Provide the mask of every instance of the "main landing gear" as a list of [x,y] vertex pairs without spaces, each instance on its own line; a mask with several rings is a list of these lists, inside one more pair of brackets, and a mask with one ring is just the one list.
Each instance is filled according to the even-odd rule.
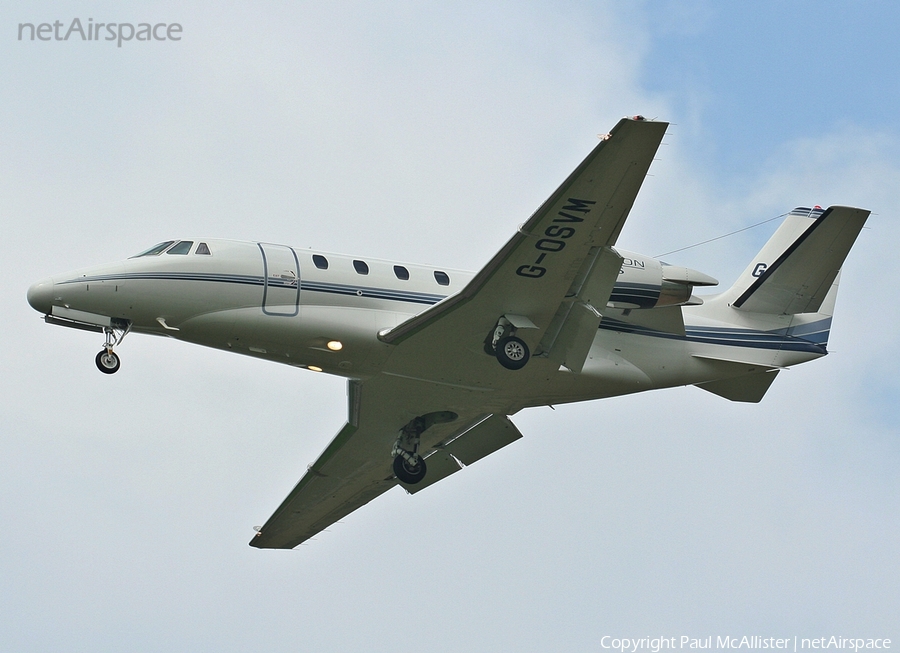
[[441,411],[415,417],[401,429],[392,449],[394,475],[402,482],[411,485],[417,484],[423,480],[427,471],[425,460],[419,453],[419,446],[422,433],[434,424],[449,422],[458,418],[458,414],[448,411]]
[[427,471],[425,460],[416,454],[410,454],[405,451],[394,457],[393,466],[393,470],[396,477],[402,482],[413,485],[418,483],[424,478]]
[[396,477],[402,482],[409,484],[416,484],[424,478],[427,470],[424,459],[418,453],[421,434],[427,428],[424,417],[416,417],[401,429],[399,435],[392,448],[393,464],[393,470]]
[[130,329],[130,324],[122,328],[110,327],[104,327],[103,332],[105,336],[104,348],[95,356],[95,362],[98,369],[105,374],[112,374],[118,371],[120,367],[120,360],[117,354],[112,349],[119,344],[120,344]]
[[528,361],[530,355],[527,344],[522,340],[515,336],[508,336],[501,339],[497,344],[495,354],[499,363],[508,369],[515,370],[521,369]]
[[523,368],[529,360],[530,354],[528,346],[524,341],[515,335],[516,329],[506,318],[501,317],[493,330],[485,341],[485,351],[490,355],[495,356],[500,364],[507,369],[516,370]]

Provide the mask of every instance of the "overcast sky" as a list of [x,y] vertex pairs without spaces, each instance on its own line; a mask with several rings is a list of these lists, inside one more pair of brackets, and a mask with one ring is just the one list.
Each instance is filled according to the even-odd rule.
[[[604,636],[891,637],[900,648],[900,401],[897,285],[900,233],[893,209],[900,181],[900,50],[895,39],[900,9],[888,2],[594,2],[424,3],[222,3],[2,2],[0,28],[0,217],[3,227],[0,479],[0,649],[11,651],[595,651]],[[781,214],[796,206],[850,204],[874,211],[845,265],[828,358],[781,373],[761,405],[735,404],[691,387],[518,414],[514,419],[525,438],[413,498],[395,489],[294,551],[259,551],[246,544],[346,419],[345,383],[334,378],[161,339],[130,336],[119,349],[122,371],[105,377],[93,365],[102,337],[45,325],[24,300],[28,285],[53,273],[121,259],[168,238],[228,237],[474,270],[487,261],[620,117],[639,113],[673,123],[618,244],[656,256]],[[179,23],[180,41],[18,41],[18,23],[69,22]],[[778,223],[665,257],[731,283]]]

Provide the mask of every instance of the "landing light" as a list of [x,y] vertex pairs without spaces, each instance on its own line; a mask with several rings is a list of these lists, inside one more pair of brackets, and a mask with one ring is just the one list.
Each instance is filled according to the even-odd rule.
[[334,351],[340,351],[343,346],[341,342],[336,340],[332,340],[327,343],[326,346],[329,350]]
[[322,368],[314,365],[308,365],[307,368],[311,371],[318,372],[322,372],[323,370]]

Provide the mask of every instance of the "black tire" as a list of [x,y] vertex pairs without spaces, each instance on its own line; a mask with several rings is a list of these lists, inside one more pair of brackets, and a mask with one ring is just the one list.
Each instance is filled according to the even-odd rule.
[[498,342],[496,348],[496,357],[500,364],[508,369],[515,370],[521,369],[528,362],[530,355],[527,344],[522,340],[514,336],[508,336]]
[[395,475],[401,482],[412,485],[419,483],[426,475],[426,467],[424,459],[420,457],[417,464],[413,466],[402,456],[399,455],[394,458],[393,465],[393,470]]
[[107,352],[106,350],[102,350],[95,358],[95,362],[98,369],[105,374],[112,374],[118,371],[120,367],[120,361],[118,356],[113,352]]

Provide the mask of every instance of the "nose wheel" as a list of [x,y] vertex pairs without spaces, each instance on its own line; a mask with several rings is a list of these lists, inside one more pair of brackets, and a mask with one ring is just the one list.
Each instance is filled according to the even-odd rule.
[[109,327],[104,327],[103,332],[105,336],[104,348],[99,352],[95,358],[95,362],[98,369],[105,374],[112,374],[118,371],[120,367],[120,360],[117,354],[113,350],[114,346],[120,344],[130,329],[130,323],[121,328]]
[[112,374],[118,371],[120,367],[120,359],[113,351],[104,349],[97,354],[95,361],[98,369],[105,374]]

